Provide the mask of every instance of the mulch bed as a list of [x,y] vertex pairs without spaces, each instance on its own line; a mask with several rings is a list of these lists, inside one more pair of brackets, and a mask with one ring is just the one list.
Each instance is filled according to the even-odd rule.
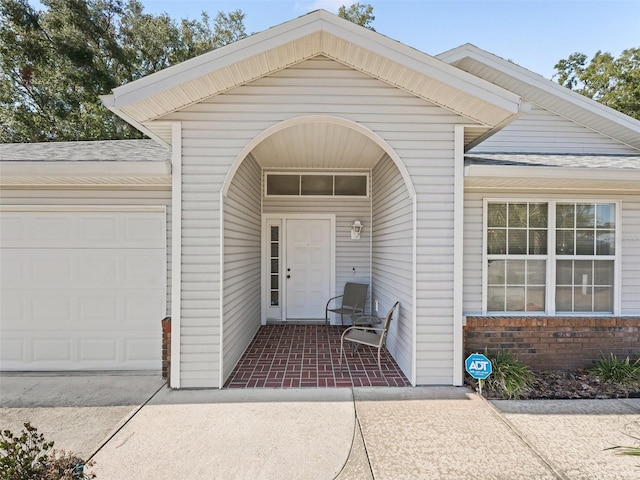
[[[632,386],[625,386],[603,382],[595,375],[586,370],[577,370],[573,371],[535,371],[535,380],[530,391],[519,398],[524,399],[604,399],[627,398],[640,398],[640,385]],[[492,399],[498,399],[503,398],[487,388],[486,383],[483,387],[483,396]],[[477,382],[467,377],[467,387],[477,389]]]

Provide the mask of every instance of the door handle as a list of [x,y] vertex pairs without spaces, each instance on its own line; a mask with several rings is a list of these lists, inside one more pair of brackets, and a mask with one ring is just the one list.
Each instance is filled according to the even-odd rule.
[[289,275],[287,275],[287,279],[288,279],[292,276]]

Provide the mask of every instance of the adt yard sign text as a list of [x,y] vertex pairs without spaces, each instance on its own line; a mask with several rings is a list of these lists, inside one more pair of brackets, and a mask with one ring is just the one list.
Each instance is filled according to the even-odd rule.
[[491,361],[484,355],[475,353],[477,354],[472,354],[466,359],[465,364],[465,369],[473,378],[482,380],[487,378],[492,372],[492,368]]

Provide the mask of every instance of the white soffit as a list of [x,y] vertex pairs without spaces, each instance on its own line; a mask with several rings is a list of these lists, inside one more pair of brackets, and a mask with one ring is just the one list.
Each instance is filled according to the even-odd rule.
[[495,127],[520,112],[521,104],[519,96],[435,58],[322,10],[304,16],[114,89],[113,94],[101,97],[106,106],[133,125],[170,144],[170,139],[164,131],[157,131],[153,121],[167,114],[318,55],[324,55],[351,67],[448,109],[488,127]]
[[622,113],[573,91],[524,68],[470,44],[465,44],[435,57],[519,95],[526,101],[531,102],[581,125],[632,147],[640,149],[640,122]]

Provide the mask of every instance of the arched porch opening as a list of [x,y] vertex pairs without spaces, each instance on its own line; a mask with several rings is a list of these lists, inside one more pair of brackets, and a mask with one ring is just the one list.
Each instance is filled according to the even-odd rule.
[[[415,193],[404,164],[387,142],[369,129],[342,118],[319,116],[304,116],[277,124],[258,135],[242,150],[228,174],[222,193],[222,280],[221,377],[227,379],[261,326],[270,323],[312,323],[324,319],[324,306],[329,298],[341,293],[346,282],[355,281],[370,284],[366,312],[382,316],[397,299],[401,306],[388,337],[388,349],[407,378],[414,379],[415,333]],[[351,239],[351,226],[356,219],[365,225],[359,239]],[[314,280],[305,289],[299,286],[310,278]],[[284,190],[277,188],[280,180],[285,182]],[[306,261],[315,257],[315,266]],[[298,191],[290,190],[297,183]],[[321,277],[327,281],[316,282]]]

